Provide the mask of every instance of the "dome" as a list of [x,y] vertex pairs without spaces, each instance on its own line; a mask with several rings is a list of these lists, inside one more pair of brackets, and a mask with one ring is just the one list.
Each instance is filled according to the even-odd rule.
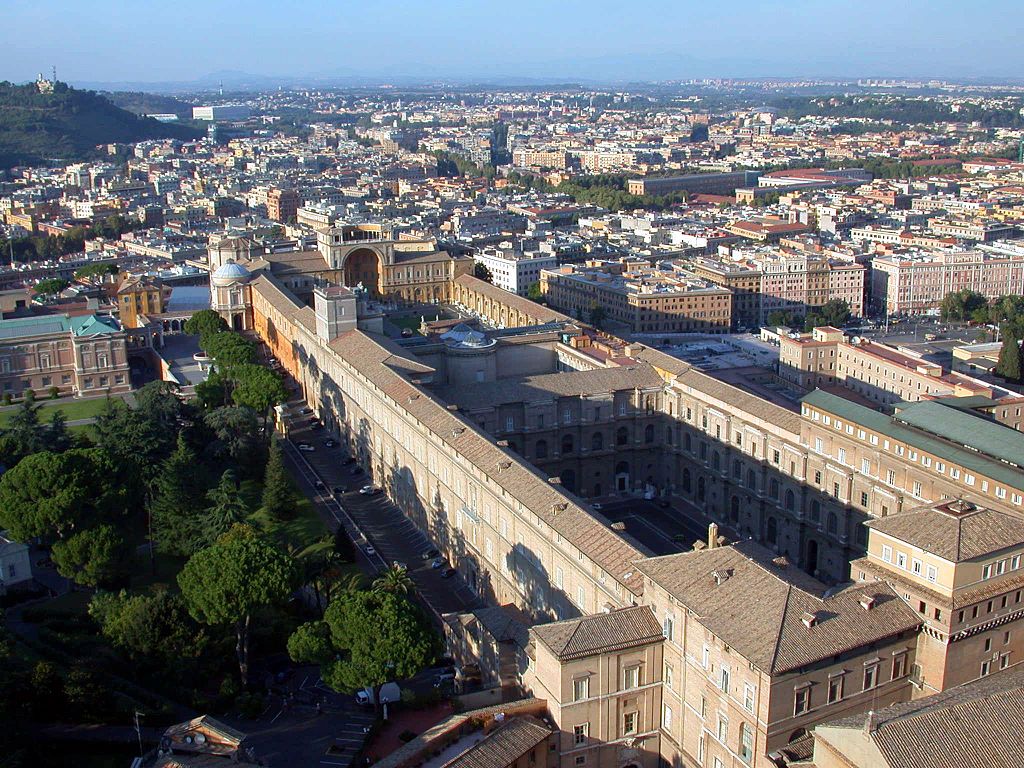
[[212,273],[212,279],[215,285],[225,286],[237,282],[246,282],[250,276],[250,272],[243,266],[231,260],[229,260]]

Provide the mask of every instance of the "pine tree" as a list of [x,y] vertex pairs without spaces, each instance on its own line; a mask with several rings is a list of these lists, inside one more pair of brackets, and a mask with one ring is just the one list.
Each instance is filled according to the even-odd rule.
[[1020,341],[1011,335],[1006,335],[1003,340],[995,370],[998,375],[1011,382],[1021,382],[1023,373],[1020,346]]
[[207,494],[209,505],[202,528],[201,535],[206,545],[212,544],[223,534],[230,530],[237,523],[243,522],[248,515],[248,511],[239,491],[237,477],[233,470],[229,469],[224,471],[217,486],[213,487]]
[[179,434],[176,448],[163,464],[154,483],[150,504],[150,510],[157,548],[163,552],[179,555],[189,555],[198,547],[199,517],[206,503],[205,492],[201,477],[197,475],[198,461],[195,453],[188,445],[183,435]]
[[293,491],[290,479],[284,465],[283,451],[279,442],[276,438],[272,440],[265,472],[262,502],[264,508],[271,519],[278,520],[291,516],[293,509]]

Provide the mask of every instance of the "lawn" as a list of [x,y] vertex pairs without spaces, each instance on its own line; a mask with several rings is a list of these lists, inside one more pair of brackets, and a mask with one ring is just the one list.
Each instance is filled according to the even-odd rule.
[[[416,314],[395,318],[389,318],[389,321],[398,327],[403,329],[408,328],[418,335],[422,315]],[[432,318],[429,313],[422,316],[427,321],[438,319],[436,313]]]
[[[105,407],[106,399],[102,397],[84,400],[76,400],[68,398],[56,400],[45,400],[37,401],[41,407],[38,412],[40,422],[48,422],[55,411],[59,410],[63,412],[66,421],[73,421],[82,419],[93,418],[100,414]],[[4,426],[7,422],[17,411],[20,406],[14,406],[0,410],[0,426]]]
[[320,540],[330,532],[311,501],[297,493],[294,514],[291,518],[283,520],[270,520],[261,508],[250,517],[256,523],[270,536],[285,546],[290,546],[301,550]]

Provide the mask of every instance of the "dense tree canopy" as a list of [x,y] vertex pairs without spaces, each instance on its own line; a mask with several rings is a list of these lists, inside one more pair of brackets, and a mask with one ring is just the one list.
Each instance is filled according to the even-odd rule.
[[290,559],[246,526],[237,526],[211,546],[201,550],[191,557],[178,576],[178,583],[190,614],[201,623],[213,626],[234,626],[236,637],[236,653],[243,685],[248,683],[249,637],[252,613],[259,608],[272,605],[283,600],[292,589],[294,574]]
[[87,586],[109,586],[125,578],[129,570],[132,552],[129,545],[117,528],[108,524],[102,524],[73,534],[69,537],[55,542],[52,549],[52,557],[60,574],[80,584]]
[[[980,310],[986,310],[988,302],[984,295],[968,288],[960,291],[947,294],[942,300],[940,309],[942,319],[948,321],[965,321],[974,319],[974,313]],[[988,317],[986,312],[982,322]]]

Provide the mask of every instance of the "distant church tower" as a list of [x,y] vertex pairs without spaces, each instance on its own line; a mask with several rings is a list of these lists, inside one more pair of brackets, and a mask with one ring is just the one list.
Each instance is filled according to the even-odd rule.
[[251,261],[254,254],[260,250],[256,243],[250,239],[240,238],[225,238],[215,241],[211,240],[208,246],[208,259],[209,269],[211,273],[215,271],[229,262],[242,263]]

